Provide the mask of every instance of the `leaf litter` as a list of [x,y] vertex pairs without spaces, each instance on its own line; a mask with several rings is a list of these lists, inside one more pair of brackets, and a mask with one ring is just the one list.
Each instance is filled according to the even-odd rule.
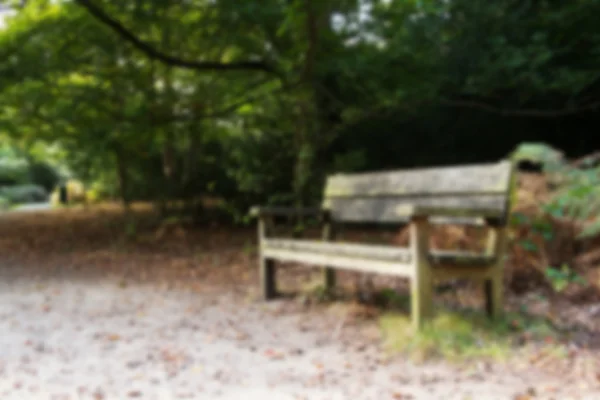
[[[123,215],[118,207],[108,205],[89,210],[71,209],[18,215],[4,215],[0,230],[4,281],[33,280],[36,292],[48,293],[50,300],[40,305],[42,313],[50,314],[63,312],[51,299],[63,295],[66,289],[53,285],[55,280],[106,283],[107,278],[125,293],[140,287],[157,287],[156,294],[171,291],[188,292],[202,297],[203,303],[212,308],[222,296],[235,300],[237,307],[255,308],[256,287],[255,249],[248,251],[248,243],[255,243],[255,230],[225,227],[164,229],[157,235],[152,215],[142,205],[136,211],[139,233],[132,238],[123,238]],[[378,346],[372,327],[380,312],[369,304],[342,303],[343,313],[333,312],[327,303],[302,304],[287,301],[272,308],[271,323],[274,330],[288,315],[298,315],[307,327],[292,334],[309,334],[315,330],[326,332],[320,343],[340,342],[342,351],[359,350],[360,354],[371,354]],[[545,348],[530,356],[511,361],[512,365],[493,365],[486,374],[497,380],[507,374],[511,376],[533,368],[541,374],[549,374],[564,383],[557,389],[556,380],[543,380],[535,389],[536,398],[544,398],[542,393],[555,393],[568,387],[578,387],[577,391],[590,390],[599,385],[598,351],[591,340],[580,343],[559,343],[571,349],[567,356],[552,354]],[[266,359],[282,362],[307,357],[305,348],[300,352],[281,350],[262,342],[265,335],[257,334],[255,326],[241,328],[227,319],[221,325],[229,327],[230,336],[250,347],[262,347]],[[316,275],[307,269],[291,267],[282,271],[282,286],[298,287]],[[313,365],[318,374],[311,373],[307,379],[314,385],[325,385],[332,367],[318,363]],[[467,387],[474,384],[465,380],[471,374],[451,366],[440,373],[448,381],[457,380]],[[161,299],[154,298],[140,306],[133,315],[140,319],[153,314],[152,307],[161,307]],[[524,304],[532,308],[538,297],[510,295],[508,307],[522,308]],[[365,366],[360,357],[350,361],[341,358],[338,369],[354,371]],[[177,366],[186,357],[166,348],[163,353],[163,361]],[[206,335],[202,347],[218,344],[226,334],[219,332]],[[189,317],[203,312],[203,306],[191,304],[183,307],[181,312]],[[340,274],[341,286],[351,287],[356,281],[354,274]],[[467,300],[478,306],[480,302],[468,286],[461,292]],[[122,341],[121,332],[104,333],[104,339],[113,342]],[[560,315],[570,315],[569,310],[579,309],[566,302],[561,305],[567,311],[545,310]],[[389,280],[379,282],[374,278],[375,286],[403,287]],[[202,362],[194,370],[198,373],[205,373],[210,363]],[[514,396],[532,396],[526,386]],[[366,361],[378,368],[385,368],[388,363]],[[398,391],[405,398],[422,398],[404,391]],[[280,340],[288,334],[280,332],[269,340]],[[100,389],[95,394],[99,399],[105,392]],[[217,312],[224,313],[231,311],[227,306]],[[597,338],[597,333],[589,332],[590,339]],[[457,295],[452,301],[462,303]],[[314,320],[306,324],[309,317]],[[132,389],[127,393],[138,393]]]

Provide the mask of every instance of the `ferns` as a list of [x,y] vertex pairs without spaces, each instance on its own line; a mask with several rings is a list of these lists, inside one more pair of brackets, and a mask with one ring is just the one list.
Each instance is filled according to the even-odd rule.
[[541,165],[544,172],[553,188],[551,198],[543,207],[544,211],[556,218],[564,218],[571,219],[582,224],[583,229],[579,237],[590,237],[600,234],[600,220],[598,216],[600,212],[600,165],[586,165],[585,169],[576,167],[568,163],[564,158],[561,152],[544,143],[523,143],[513,152],[512,157],[515,162],[525,161]]

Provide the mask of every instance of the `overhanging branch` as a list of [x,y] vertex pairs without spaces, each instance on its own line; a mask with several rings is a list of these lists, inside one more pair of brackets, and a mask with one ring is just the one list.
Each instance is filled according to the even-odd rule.
[[83,7],[97,20],[110,28],[123,39],[152,59],[156,60],[168,65],[187,69],[207,71],[232,71],[236,70],[257,71],[262,71],[276,74],[275,68],[264,61],[245,61],[225,63],[214,61],[201,61],[187,60],[164,53],[158,50],[148,43],[142,40],[135,35],[121,23],[111,17],[99,7],[89,0],[75,0],[76,3]]

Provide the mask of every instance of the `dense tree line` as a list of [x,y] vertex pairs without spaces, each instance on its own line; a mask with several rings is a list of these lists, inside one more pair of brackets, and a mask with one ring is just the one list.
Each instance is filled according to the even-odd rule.
[[193,0],[182,2],[159,0],[117,1],[113,0],[3,1],[13,11],[0,31],[0,136],[25,152],[44,144],[60,148],[60,162],[108,195],[117,195],[127,203],[136,199],[151,199],[166,210],[171,199],[182,199],[193,208],[201,195],[227,198],[227,210],[243,210],[254,202],[309,203],[317,201],[323,176],[332,171],[480,161],[504,157],[521,141],[546,141],[574,155],[592,151],[598,140],[592,132],[598,119],[600,38],[594,16],[600,12],[600,1],[368,0]]

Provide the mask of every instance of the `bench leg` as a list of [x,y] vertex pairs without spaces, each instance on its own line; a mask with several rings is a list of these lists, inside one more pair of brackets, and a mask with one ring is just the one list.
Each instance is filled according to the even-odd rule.
[[429,223],[427,219],[419,217],[412,219],[410,226],[411,239],[410,239],[412,252],[414,259],[414,273],[411,280],[411,315],[413,327],[417,331],[421,329],[426,320],[431,318],[433,314],[433,283],[431,266],[428,260]]
[[[335,288],[336,284],[336,273],[334,269],[330,267],[325,266],[323,270],[323,274],[324,286],[326,292],[329,292]],[[333,241],[335,238],[337,233],[334,225],[330,222],[323,224],[322,239],[325,241]]]
[[[420,330],[426,320],[431,318],[433,314],[433,285],[430,274],[425,270],[425,274],[419,274],[419,271],[415,271],[416,275],[411,281],[411,317],[413,326],[415,330]],[[425,268],[430,268],[427,264]]]
[[499,318],[502,313],[503,307],[503,278],[501,273],[497,273],[491,278],[486,280],[484,284],[485,295],[486,305],[486,309],[488,316],[494,319]]
[[325,290],[328,292],[334,289],[336,285],[336,270],[330,267],[325,267],[323,271],[324,278],[324,282]]
[[494,319],[499,318],[503,310],[503,281],[504,259],[504,255],[506,251],[507,241],[507,237],[506,228],[496,228],[491,230],[488,238],[487,253],[490,255],[496,255],[499,259],[497,263],[494,267],[492,276],[484,282],[484,287],[487,315]]
[[261,290],[263,299],[268,300],[273,298],[277,296],[276,279],[276,269],[275,260],[262,257],[260,257],[260,270]]

